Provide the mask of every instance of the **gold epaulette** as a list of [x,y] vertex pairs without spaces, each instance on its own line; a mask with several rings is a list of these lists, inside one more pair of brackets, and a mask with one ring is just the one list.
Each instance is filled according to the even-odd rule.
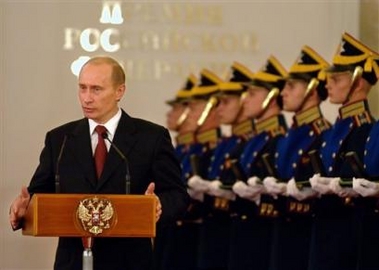
[[286,130],[284,129],[286,128],[281,125],[278,114],[277,116],[274,116],[255,124],[257,134],[264,132],[269,132],[272,137],[274,137],[281,134],[285,134]]
[[203,132],[196,135],[196,141],[203,144],[206,143],[216,143],[220,137],[220,130],[217,128],[207,131]]
[[177,144],[180,145],[184,145],[193,144],[195,141],[195,134],[193,133],[185,133],[187,134],[182,134],[177,136],[176,139]]
[[312,125],[312,129],[315,133],[317,135],[330,128],[330,124],[322,115],[320,108],[316,106],[309,109],[294,116],[294,122],[296,126],[300,126],[306,124],[310,124]]
[[370,123],[374,122],[369,111],[368,104],[366,100],[361,101],[357,102],[341,107],[339,111],[341,119],[345,119],[349,117],[353,117],[354,118],[354,122],[356,126],[360,126],[364,124]]
[[368,111],[368,106],[366,101],[364,100],[362,101],[356,102],[342,107],[339,109],[340,117],[343,119],[361,114],[366,111]]
[[294,121],[298,127],[304,124],[309,124],[319,118],[322,118],[322,115],[319,107],[317,106],[316,106],[309,109],[294,116]]
[[232,134],[237,136],[241,136],[253,133],[254,131],[254,124],[252,120],[247,120],[237,124],[232,127]]

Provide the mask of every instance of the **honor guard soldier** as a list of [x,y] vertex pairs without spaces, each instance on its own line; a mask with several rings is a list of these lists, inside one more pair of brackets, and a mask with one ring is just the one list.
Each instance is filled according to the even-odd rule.
[[252,123],[244,123],[245,117],[241,107],[241,96],[245,89],[242,84],[250,80],[248,69],[239,63],[234,63],[231,68],[231,74],[226,82],[221,82],[218,86],[219,90],[216,95],[219,101],[216,111],[221,124],[226,125],[232,125],[232,134],[224,135],[221,140],[217,145],[211,159],[205,180],[198,176],[192,177],[189,181],[189,186],[194,189],[206,187],[204,201],[209,211],[205,217],[201,228],[199,258],[199,269],[227,269],[229,246],[230,218],[230,205],[235,198],[235,194],[229,189],[222,188],[223,180],[221,177],[225,164],[231,153],[241,142],[246,134],[251,132]]
[[[270,270],[307,269],[312,220],[311,212],[312,200],[318,194],[310,188],[309,180],[317,171],[313,168],[310,155],[314,152],[319,150],[321,142],[321,134],[331,126],[323,116],[320,109],[320,103],[327,98],[325,69],[328,67],[328,63],[310,47],[304,45],[298,58],[290,68],[285,86],[281,93],[283,100],[283,110],[295,113],[293,117],[293,124],[284,137],[278,141],[275,157],[275,166],[280,184],[274,182],[273,190],[281,191],[277,195],[283,197],[278,200],[284,204],[281,208],[285,210],[274,222],[271,259],[270,260]],[[282,188],[282,182],[287,183],[287,189]],[[271,189],[270,184],[266,189]]]
[[[182,163],[183,181],[187,182],[194,174],[205,178],[211,157],[220,139],[221,134],[219,121],[216,112],[217,99],[213,96],[218,90],[218,84],[222,82],[220,78],[212,72],[206,69],[201,70],[199,84],[190,90],[189,113],[183,124],[186,129],[195,130],[195,142],[191,144],[188,150],[182,159]],[[199,239],[200,228],[203,221],[204,213],[207,212],[203,203],[204,197],[204,193],[188,187],[188,191],[192,199],[192,202],[183,219],[177,222],[175,239],[173,239],[174,244],[172,249],[174,252],[171,269],[191,270],[198,269]]]
[[[195,141],[195,128],[188,124],[188,121],[184,124],[189,112],[188,102],[190,97],[191,91],[197,84],[197,79],[195,75],[190,74],[187,79],[183,87],[178,91],[173,99],[166,101],[166,104],[170,106],[170,110],[166,113],[166,125],[169,130],[176,133],[175,139],[176,139],[175,151],[180,161],[181,161],[190,147]],[[157,226],[157,234],[154,240],[154,270],[167,270],[172,269],[171,263],[173,260],[172,255],[174,251],[172,250],[174,246],[172,242],[175,237],[176,224],[165,224],[165,226]]]
[[365,143],[374,121],[368,107],[367,96],[372,86],[376,82],[377,77],[373,68],[373,57],[375,53],[350,35],[344,32],[336,54],[333,59],[333,65],[327,69],[327,89],[330,102],[334,104],[341,104],[339,111],[339,116],[333,126],[324,133],[320,155],[323,167],[323,172],[313,176],[310,180],[313,189],[323,194],[317,204],[312,233],[309,270],[333,270],[337,269],[350,270],[356,269],[358,251],[357,246],[357,218],[354,208],[356,193],[352,188],[352,178],[361,174],[354,165],[354,160],[363,160]]
[[233,191],[240,197],[236,201],[233,211],[234,216],[232,221],[231,242],[229,269],[234,270],[251,269],[264,270],[268,269],[270,253],[272,225],[272,221],[278,214],[272,198],[264,193],[264,189],[261,180],[268,176],[275,176],[273,164],[277,140],[284,135],[287,129],[285,119],[281,112],[281,101],[280,92],[284,85],[284,80],[288,73],[274,56],[270,56],[263,67],[252,76],[252,80],[247,85],[247,94],[243,102],[243,109],[247,115],[255,124],[255,134],[247,141],[241,154],[234,167],[236,181],[233,185]]
[[[379,262],[377,259],[377,255],[379,251],[379,230],[377,229],[379,226],[379,209],[378,205],[379,189],[379,134],[379,122],[375,122],[366,141],[363,164],[357,163],[357,165],[363,173],[353,179],[353,189],[362,196],[358,206],[360,226],[359,225],[358,248],[359,246],[358,255],[357,270],[364,270],[379,269]],[[377,79],[373,75],[372,80],[372,84],[376,84],[379,74],[379,56],[377,53],[372,56],[373,62],[371,71],[375,74]]]
[[177,133],[177,136],[175,138],[176,145],[175,149],[179,159],[181,160],[183,156],[186,152],[190,145],[194,143],[195,140],[194,133],[196,129],[196,126],[192,125],[185,121],[187,118],[190,110],[189,106],[189,102],[191,95],[191,90],[198,84],[197,80],[196,75],[190,74],[187,79],[183,88],[179,90],[176,94],[175,98],[166,102],[171,108],[167,113],[167,126],[169,130]]

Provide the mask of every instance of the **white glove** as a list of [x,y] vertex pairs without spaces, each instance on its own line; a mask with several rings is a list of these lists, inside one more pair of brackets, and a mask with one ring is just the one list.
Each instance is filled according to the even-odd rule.
[[267,191],[260,178],[255,176],[248,178],[247,182],[250,187],[256,190],[256,192],[260,194],[267,193]]
[[194,190],[190,188],[188,189],[187,190],[187,191],[190,197],[195,200],[202,202],[204,201],[204,192],[199,192]]
[[378,197],[379,195],[379,183],[372,182],[366,179],[362,178],[353,178],[353,189],[362,196],[365,197]]
[[202,179],[200,176],[196,175],[194,175],[189,179],[187,183],[190,188],[197,192],[207,192],[209,189],[210,181]]
[[309,198],[316,197],[318,193],[314,190],[312,188],[306,187],[299,189],[294,178],[291,178],[287,184],[287,194],[291,196],[300,201],[304,200]]
[[257,198],[256,197],[260,195],[255,191],[257,190],[253,188],[246,184],[246,183],[242,181],[238,181],[233,185],[232,189],[236,195],[237,194],[240,197],[246,199],[251,200],[255,202]]
[[330,182],[329,186],[334,193],[340,197],[355,197],[358,195],[357,192],[354,191],[353,188],[347,187],[343,188],[340,184],[340,179],[338,178],[333,178]]
[[287,187],[286,183],[278,183],[278,181],[276,178],[272,177],[266,177],[263,181],[264,186],[268,193],[276,199],[278,196],[279,195],[285,195],[287,191],[286,192]]
[[236,196],[236,195],[233,191],[221,189],[221,187],[222,183],[218,180],[214,180],[210,182],[208,194],[214,196],[227,199],[230,200],[235,200]]
[[313,190],[314,190],[324,195],[327,194],[332,194],[334,193],[329,184],[330,184],[331,180],[334,179],[339,179],[338,177],[334,178],[330,177],[321,177],[320,174],[316,174],[312,176],[309,181],[310,181]]

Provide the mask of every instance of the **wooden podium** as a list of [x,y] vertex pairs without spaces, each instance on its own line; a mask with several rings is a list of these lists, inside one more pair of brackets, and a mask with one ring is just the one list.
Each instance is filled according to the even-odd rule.
[[28,208],[25,218],[22,232],[24,235],[41,236],[80,237],[155,237],[155,225],[156,201],[154,195],[125,195],[91,194],[34,194]]

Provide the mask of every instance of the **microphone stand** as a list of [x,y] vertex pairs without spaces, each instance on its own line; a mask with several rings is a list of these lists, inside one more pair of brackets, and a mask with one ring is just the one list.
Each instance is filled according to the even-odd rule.
[[118,147],[108,138],[108,134],[105,132],[103,134],[102,132],[102,137],[108,141],[125,163],[126,172],[125,175],[125,194],[130,194],[130,184],[131,186],[130,179],[130,173],[129,168],[128,161],[126,157]]
[[[93,256],[92,249],[94,238],[91,236],[85,236],[87,237],[82,237],[82,243],[84,250],[83,249],[82,262],[82,269],[85,270],[93,270]],[[67,133],[64,137],[59,153],[57,160],[56,168],[55,181],[55,191],[56,193],[60,193],[60,178],[59,167],[61,160],[68,136]]]
[[57,160],[56,168],[55,179],[55,193],[60,193],[60,178],[59,167],[60,163],[63,153],[66,143],[68,137],[67,133],[64,137],[60,150]]

